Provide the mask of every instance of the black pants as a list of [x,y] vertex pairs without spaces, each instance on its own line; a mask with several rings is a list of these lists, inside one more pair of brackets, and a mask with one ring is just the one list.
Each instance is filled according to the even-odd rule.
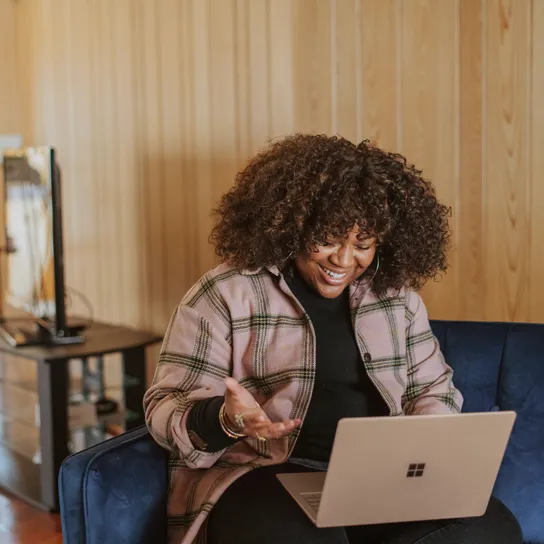
[[316,528],[275,477],[277,472],[303,472],[305,468],[295,465],[285,464],[255,470],[238,479],[224,494],[210,513],[207,532],[207,544],[508,544],[522,544],[522,538],[520,528],[512,513],[497,499],[492,498],[484,516],[457,520],[444,520],[339,528]]

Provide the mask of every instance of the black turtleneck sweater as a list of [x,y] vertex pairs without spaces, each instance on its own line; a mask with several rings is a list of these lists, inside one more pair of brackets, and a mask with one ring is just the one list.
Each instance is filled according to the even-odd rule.
[[388,415],[387,406],[368,376],[360,353],[357,346],[351,318],[348,288],[339,297],[332,299],[323,298],[295,272],[286,278],[289,287],[310,318],[315,332],[316,340],[316,375],[314,388],[308,412],[304,420],[292,457],[322,461],[329,461],[338,421],[343,418]]

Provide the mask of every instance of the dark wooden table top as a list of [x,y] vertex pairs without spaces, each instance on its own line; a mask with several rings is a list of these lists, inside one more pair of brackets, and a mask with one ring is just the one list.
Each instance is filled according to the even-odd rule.
[[49,346],[29,346],[13,347],[0,337],[0,352],[35,360],[46,360],[51,362],[64,359],[88,357],[127,350],[132,348],[145,347],[162,341],[162,337],[152,332],[96,321],[92,321],[83,332],[85,343]]

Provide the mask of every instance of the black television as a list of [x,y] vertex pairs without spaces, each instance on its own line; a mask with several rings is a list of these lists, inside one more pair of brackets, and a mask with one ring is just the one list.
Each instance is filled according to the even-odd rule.
[[82,324],[69,324],[66,315],[63,249],[63,240],[60,169],[57,163],[55,149],[51,147],[27,147],[22,149],[6,150],[3,155],[5,245],[6,260],[5,277],[3,283],[5,308],[10,308],[0,318],[0,333],[11,345],[62,344],[84,342]]

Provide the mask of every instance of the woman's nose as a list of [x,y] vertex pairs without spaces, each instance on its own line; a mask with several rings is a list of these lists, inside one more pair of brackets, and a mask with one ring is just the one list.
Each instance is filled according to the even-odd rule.
[[337,250],[336,250],[331,257],[331,261],[334,265],[338,267],[347,269],[352,267],[354,259],[354,254],[353,249],[351,246],[344,244],[338,246]]

